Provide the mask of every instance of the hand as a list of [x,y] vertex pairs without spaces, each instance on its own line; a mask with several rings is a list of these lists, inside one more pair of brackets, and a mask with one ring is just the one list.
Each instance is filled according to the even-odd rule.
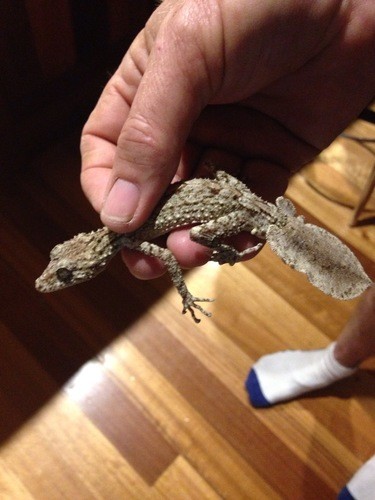
[[[172,179],[194,176],[204,158],[245,176],[251,189],[267,198],[273,198],[284,191],[289,174],[310,160],[345,128],[372,99],[375,86],[375,3],[370,0],[287,0],[283,2],[246,0],[166,0],[154,12],[143,31],[135,39],[116,72],[106,86],[82,133],[82,187],[105,225],[118,232],[133,231],[143,223]],[[189,241],[186,230],[178,230],[169,236],[167,244],[184,267],[199,265],[207,260],[207,250]],[[155,261],[127,252],[124,258],[133,274],[150,279],[164,270]]]

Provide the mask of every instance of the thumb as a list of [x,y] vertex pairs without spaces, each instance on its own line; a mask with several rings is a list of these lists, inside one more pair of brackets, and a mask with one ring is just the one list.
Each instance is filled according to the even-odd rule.
[[133,231],[145,221],[171,181],[177,169],[183,148],[193,123],[211,96],[207,66],[197,41],[196,23],[184,20],[184,30],[177,15],[164,20],[160,27],[147,60],[146,68],[137,89],[125,122],[119,136],[113,167],[101,213],[102,222],[115,231],[122,232]]

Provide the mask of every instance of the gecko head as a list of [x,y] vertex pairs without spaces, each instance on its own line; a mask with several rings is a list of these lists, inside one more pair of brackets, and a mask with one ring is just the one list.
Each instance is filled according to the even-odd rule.
[[55,291],[87,281],[93,278],[103,270],[106,264],[99,265],[98,263],[94,264],[90,261],[86,261],[82,260],[78,261],[71,261],[64,259],[57,262],[55,261],[51,261],[40,277],[36,280],[35,285],[36,289],[41,292],[46,293]]
[[79,283],[88,279],[89,279],[87,271],[83,274],[87,277],[83,277],[82,271],[78,268],[76,263],[69,264],[68,262],[61,263],[51,262],[39,278],[35,282],[35,286],[38,291],[45,293],[56,291]]
[[111,252],[104,251],[103,247],[98,254],[98,247],[92,244],[86,233],[85,238],[79,235],[72,239],[56,246],[52,250],[50,254],[50,262],[42,274],[35,282],[35,286],[38,291],[45,293],[56,291],[92,279],[104,269],[112,256]]

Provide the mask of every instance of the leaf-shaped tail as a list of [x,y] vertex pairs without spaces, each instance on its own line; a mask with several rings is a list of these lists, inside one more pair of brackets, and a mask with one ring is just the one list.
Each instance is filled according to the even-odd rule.
[[360,263],[351,250],[336,237],[327,231],[317,226],[310,224],[303,224],[301,219],[296,218],[284,227],[280,228],[272,224],[267,231],[267,239],[272,250],[287,264],[291,267],[306,274],[311,283],[326,294],[339,299],[350,299],[359,295],[373,283],[364,271]]

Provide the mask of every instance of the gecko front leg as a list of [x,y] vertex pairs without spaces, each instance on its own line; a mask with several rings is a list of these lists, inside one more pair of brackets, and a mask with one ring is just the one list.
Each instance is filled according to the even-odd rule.
[[168,272],[174,285],[182,298],[183,306],[183,315],[188,311],[191,313],[193,319],[196,323],[200,323],[200,319],[196,317],[194,309],[198,310],[207,317],[211,317],[211,314],[202,308],[197,302],[212,302],[214,299],[206,298],[199,298],[192,295],[187,288],[182,272],[181,268],[171,251],[165,248],[161,247],[154,243],[146,242],[142,242],[137,245],[132,247],[132,248],[141,252],[145,255],[157,257],[164,262],[167,267]]

